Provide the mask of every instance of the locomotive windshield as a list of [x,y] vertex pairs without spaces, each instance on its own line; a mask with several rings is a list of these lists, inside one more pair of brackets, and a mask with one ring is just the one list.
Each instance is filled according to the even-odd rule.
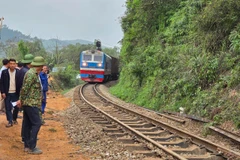
[[102,55],[94,55],[94,61],[102,61]]
[[85,55],[84,53],[83,58],[83,60],[86,61],[91,61],[92,59],[92,55]]

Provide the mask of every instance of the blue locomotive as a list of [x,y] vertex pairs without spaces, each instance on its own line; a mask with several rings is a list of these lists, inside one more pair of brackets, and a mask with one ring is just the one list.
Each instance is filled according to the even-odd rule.
[[94,50],[90,50],[82,51],[80,54],[80,75],[82,80],[88,82],[105,82],[110,80],[114,80],[118,79],[119,73],[119,61],[118,59],[107,54],[101,51],[101,42],[97,41],[96,45],[98,49]]

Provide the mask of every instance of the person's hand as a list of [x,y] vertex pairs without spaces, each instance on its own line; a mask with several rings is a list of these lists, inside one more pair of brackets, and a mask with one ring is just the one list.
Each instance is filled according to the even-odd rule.
[[17,107],[20,108],[21,108],[21,101],[19,99],[17,102]]
[[6,98],[6,94],[4,92],[2,95],[3,100],[4,99]]

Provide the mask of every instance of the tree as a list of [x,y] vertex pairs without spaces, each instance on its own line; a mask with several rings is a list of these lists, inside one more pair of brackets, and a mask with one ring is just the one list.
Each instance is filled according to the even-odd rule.
[[102,51],[105,53],[114,57],[119,57],[120,53],[119,51],[120,49],[116,46],[113,47],[115,48],[104,48]]
[[29,51],[29,53],[33,54],[35,56],[41,56],[45,58],[47,54],[46,50],[45,49],[41,40],[36,38],[35,37],[33,42],[26,42],[26,46],[28,47]]
[[61,55],[61,59],[62,57],[63,61],[61,65],[62,65],[66,66],[64,65],[72,64],[73,68],[73,69],[78,70],[79,70],[80,57],[79,56],[82,51],[87,50],[94,48],[94,45],[90,44],[81,44],[77,43],[76,45],[69,45],[61,49],[60,52],[62,53]]
[[10,58],[14,57],[14,58],[18,59],[20,55],[20,53],[18,49],[18,46],[16,42],[13,41],[15,40],[7,40],[4,45],[4,50],[6,54],[6,57]]
[[21,39],[18,43],[18,49],[20,52],[20,58],[23,59],[25,55],[29,53],[29,49],[26,45],[26,43],[22,40]]

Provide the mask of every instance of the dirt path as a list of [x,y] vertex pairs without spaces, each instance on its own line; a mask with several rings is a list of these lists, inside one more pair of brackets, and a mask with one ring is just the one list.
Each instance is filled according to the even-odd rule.
[[[75,145],[71,144],[71,140],[68,137],[62,123],[60,121],[60,117],[57,112],[65,110],[70,104],[71,100],[70,98],[66,98],[61,95],[57,95],[50,92],[47,99],[48,103],[47,104],[45,117],[46,125],[42,126],[38,135],[39,140],[37,145],[44,153],[40,155],[30,155],[23,151],[23,145],[20,135],[22,119],[18,119],[18,125],[13,125],[15,126],[6,129],[5,124],[7,123],[5,114],[0,113],[0,160],[88,160],[90,159],[82,155],[79,151],[80,147]],[[21,112],[18,116],[22,116]]]

